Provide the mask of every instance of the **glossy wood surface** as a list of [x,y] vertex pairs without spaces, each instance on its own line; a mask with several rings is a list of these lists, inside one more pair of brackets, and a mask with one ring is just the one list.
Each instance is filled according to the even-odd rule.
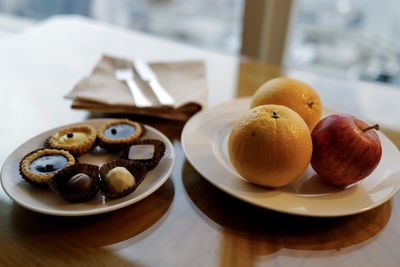
[[[374,209],[358,215],[335,218],[313,218],[293,216],[262,209],[242,202],[218,190],[208,182],[187,162],[180,143],[180,135],[184,124],[137,116],[136,119],[158,128],[173,141],[177,157],[171,178],[156,192],[138,203],[111,213],[86,217],[70,218],[42,215],[25,209],[15,204],[0,189],[0,266],[325,266],[400,266],[400,195]],[[375,116],[368,116],[368,97],[379,91],[377,105],[396,111],[394,96],[400,96],[400,90],[380,85],[343,80],[300,71],[287,69],[251,62],[247,62],[185,47],[169,44],[178,58],[185,49],[195,57],[202,57],[213,72],[209,75],[210,105],[225,101],[238,96],[251,95],[260,84],[272,77],[283,75],[298,77],[311,83],[316,87],[327,105],[374,120]],[[4,84],[0,91],[2,95],[0,130],[2,134],[0,157],[1,165],[12,150],[31,136],[62,124],[85,119],[89,115],[85,112],[71,111],[62,96],[66,88],[55,88],[53,93],[40,78],[46,75],[38,73],[24,81],[13,80],[16,89],[5,92]],[[20,41],[11,40],[9,44],[0,42],[0,55],[4,58],[11,52],[16,60],[8,63],[10,73],[19,74],[25,67],[9,66],[31,61],[30,55],[21,59],[13,48]],[[64,55],[59,65],[69,66],[59,69],[75,79],[86,74]],[[391,117],[383,121],[393,141],[398,142],[400,121],[397,125]],[[80,25],[79,29],[97,30],[104,34],[111,33],[97,25]],[[53,34],[52,24],[30,34]],[[78,55],[82,52],[70,48],[64,52]],[[46,105],[45,96],[53,95],[50,104]],[[74,31],[73,25],[62,24],[62,26]],[[75,81],[68,81],[60,84],[67,87]],[[0,62],[0,70],[6,70],[5,64]],[[25,86],[30,83],[36,91]],[[348,99],[339,96],[346,92]],[[359,96],[365,99],[359,103]]]

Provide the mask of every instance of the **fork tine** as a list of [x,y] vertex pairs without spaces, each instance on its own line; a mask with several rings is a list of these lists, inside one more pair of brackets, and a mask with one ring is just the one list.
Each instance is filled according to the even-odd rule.
[[152,104],[143,93],[134,80],[134,77],[133,70],[129,68],[117,68],[114,72],[116,78],[121,81],[126,83],[127,84],[133,98],[134,102],[137,107],[148,107],[152,106]]

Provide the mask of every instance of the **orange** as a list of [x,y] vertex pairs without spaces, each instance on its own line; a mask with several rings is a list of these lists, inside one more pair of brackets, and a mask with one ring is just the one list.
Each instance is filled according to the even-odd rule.
[[322,104],[318,93],[309,85],[301,81],[295,79],[283,77],[272,79],[263,84],[256,92],[252,98],[251,107],[268,104],[275,104],[287,106],[297,112],[305,121],[311,131],[321,118],[322,114]]
[[307,168],[311,158],[312,148],[311,134],[305,122],[296,112],[282,105],[263,105],[251,109],[238,120],[234,125],[229,137],[228,144],[229,157],[232,164],[241,176],[250,182],[258,185],[270,187],[280,187],[288,184],[304,173]]

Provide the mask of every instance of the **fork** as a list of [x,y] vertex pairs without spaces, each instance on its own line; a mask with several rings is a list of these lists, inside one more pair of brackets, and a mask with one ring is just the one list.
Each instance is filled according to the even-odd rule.
[[152,106],[152,104],[146,97],[138,86],[134,80],[134,74],[132,69],[128,67],[124,68],[117,68],[115,71],[115,77],[119,80],[126,83],[128,86],[133,97],[134,102],[137,107],[148,107]]

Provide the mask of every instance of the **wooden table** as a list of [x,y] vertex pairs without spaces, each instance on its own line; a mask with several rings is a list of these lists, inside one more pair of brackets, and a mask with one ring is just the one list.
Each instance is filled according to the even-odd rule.
[[[287,215],[258,208],[242,202],[218,190],[198,174],[187,161],[181,147],[180,136],[183,124],[152,119],[141,119],[165,133],[174,143],[177,159],[170,179],[155,193],[138,203],[111,213],[86,217],[70,218],[41,215],[15,205],[0,188],[0,266],[326,266],[400,266],[400,195],[372,210],[358,215],[336,218],[311,218]],[[2,139],[0,145],[0,165],[7,156],[24,141],[39,133],[63,124],[84,120],[88,115],[85,111],[70,111],[69,102],[61,98],[82,76],[89,73],[93,65],[103,53],[132,58],[139,56],[147,60],[201,59],[206,62],[209,85],[209,106],[232,99],[237,96],[251,95],[258,86],[271,77],[288,75],[299,78],[313,85],[319,92],[325,105],[381,124],[385,132],[399,147],[400,133],[399,108],[400,89],[379,85],[333,78],[297,70],[279,68],[178,44],[140,33],[135,33],[76,17],[60,17],[49,21],[28,32],[0,42],[0,128]]]

